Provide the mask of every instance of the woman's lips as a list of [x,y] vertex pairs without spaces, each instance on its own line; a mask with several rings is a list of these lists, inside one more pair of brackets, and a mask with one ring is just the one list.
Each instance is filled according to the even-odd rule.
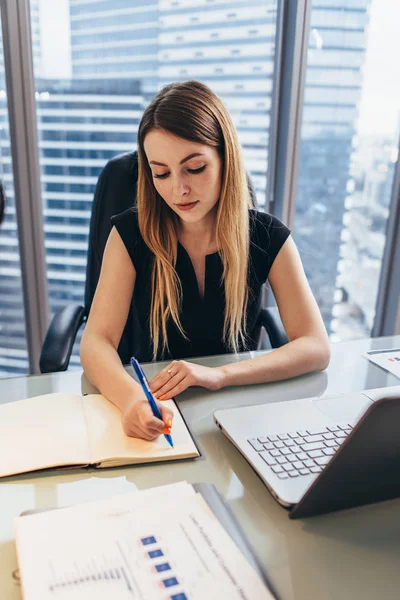
[[177,208],[180,210],[187,211],[192,209],[197,205],[199,201],[193,201],[195,202],[188,203],[176,204]]

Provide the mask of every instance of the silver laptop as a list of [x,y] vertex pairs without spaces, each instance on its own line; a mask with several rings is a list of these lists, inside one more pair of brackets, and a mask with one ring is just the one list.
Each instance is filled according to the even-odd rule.
[[239,450],[259,475],[278,502],[289,509],[297,505],[311,485],[334,455],[366,411],[379,400],[386,398],[400,398],[400,385],[360,392],[250,406],[218,410],[214,414],[215,423]]

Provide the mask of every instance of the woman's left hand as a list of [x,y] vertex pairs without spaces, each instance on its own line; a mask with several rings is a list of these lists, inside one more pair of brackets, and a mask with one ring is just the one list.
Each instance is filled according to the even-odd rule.
[[221,388],[223,376],[221,372],[218,368],[210,368],[180,360],[178,361],[173,361],[156,375],[150,382],[150,388],[154,396],[160,400],[168,400],[179,394],[189,387],[194,386],[199,386],[211,390],[217,390]]

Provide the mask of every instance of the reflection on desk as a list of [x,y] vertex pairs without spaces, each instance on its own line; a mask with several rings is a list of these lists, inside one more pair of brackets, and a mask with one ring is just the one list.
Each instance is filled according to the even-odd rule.
[[[310,374],[283,382],[225,389],[215,392],[193,388],[185,391],[179,398],[180,407],[205,457],[192,464],[174,463],[166,467],[162,465],[142,466],[109,470],[95,476],[85,471],[59,476],[54,472],[28,477],[17,477],[0,484],[2,510],[0,514],[0,597],[9,600],[21,599],[20,591],[12,577],[12,572],[17,566],[14,543],[13,518],[26,509],[65,505],[126,492],[136,485],[139,489],[184,480],[191,482],[206,481],[213,483],[224,496],[243,529],[282,600],[376,599],[378,595],[390,600],[397,598],[400,587],[400,501],[394,501],[297,522],[290,521],[285,510],[275,502],[257,476],[238,452],[215,426],[212,417],[213,411],[220,408],[285,400],[397,385],[399,380],[361,356],[368,350],[400,347],[400,336],[332,344],[332,362],[325,373]],[[56,391],[82,393],[85,382],[81,371],[0,380],[0,401],[4,402]],[[143,365],[149,379],[161,368],[160,364]],[[249,353],[232,357],[221,357],[222,361],[247,359]],[[219,364],[219,358],[213,358],[214,365]]]

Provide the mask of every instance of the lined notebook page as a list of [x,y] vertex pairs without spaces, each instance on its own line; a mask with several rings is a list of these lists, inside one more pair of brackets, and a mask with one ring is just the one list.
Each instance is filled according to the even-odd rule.
[[0,406],[0,477],[52,467],[90,463],[90,453],[81,396],[71,394],[54,393],[5,404]]
[[92,459],[91,463],[100,463],[104,466],[114,466],[120,464],[128,464],[193,457],[200,455],[181,416],[174,402],[169,400],[166,404],[174,413],[171,435],[174,443],[174,448],[171,448],[163,435],[152,442],[126,436],[122,427],[120,410],[100,394],[84,396],[83,400]]

